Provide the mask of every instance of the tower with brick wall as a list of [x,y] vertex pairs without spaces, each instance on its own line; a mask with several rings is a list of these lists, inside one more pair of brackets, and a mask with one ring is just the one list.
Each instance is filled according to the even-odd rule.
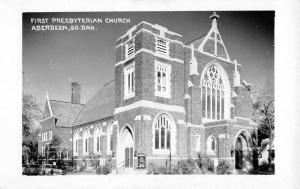
[[[181,35],[172,31],[165,27],[143,21],[131,28],[116,40],[116,46],[115,79],[107,84],[88,102],[79,115],[74,127],[76,135],[73,145],[76,150],[75,157],[80,160],[88,159],[90,153],[94,153],[101,158],[113,159],[116,170],[120,167],[131,168],[138,168],[137,157],[141,154],[146,155],[146,164],[153,163],[164,165],[171,159],[175,161],[186,159],[190,157],[195,158],[200,154],[210,158],[228,161],[236,165],[241,165],[240,159],[251,158],[252,138],[251,134],[257,129],[249,117],[251,99],[241,85],[241,65],[236,61],[232,61],[228,53],[217,26],[217,20],[219,16],[214,13],[211,17],[212,23],[209,33],[184,45]],[[101,129],[101,137],[104,141],[97,139],[97,129]],[[84,134],[85,143],[80,139]],[[90,131],[85,136],[83,131]],[[85,156],[82,152],[81,145],[85,152]]]
[[[117,40],[116,49],[115,81],[116,92],[115,115],[120,127],[120,131],[127,126],[132,130],[134,141],[134,150],[135,154],[143,153],[147,155],[148,159],[157,159],[157,157],[167,157],[170,153],[175,157],[186,156],[186,146],[187,138],[186,139],[185,116],[185,82],[184,45],[182,41],[182,36],[159,25],[154,25],[146,22],[142,22],[129,30],[121,37]],[[155,121],[162,115],[167,117],[170,122],[171,134],[169,139],[166,133],[165,136],[159,137],[159,142],[155,141]],[[162,141],[165,140],[166,144]]]
[[[130,29],[116,41],[115,88],[115,119],[118,120],[120,134],[127,128],[132,135],[134,154],[145,153],[149,161],[157,161],[170,156],[176,159],[191,157],[196,157],[199,153],[207,155],[212,158],[217,158],[233,160],[231,151],[234,147],[237,133],[242,131],[247,134],[248,139],[251,132],[255,130],[250,119],[244,117],[248,116],[251,100],[243,91],[240,82],[240,64],[231,60],[217,27],[217,20],[219,16],[214,13],[211,17],[212,25],[209,33],[187,44],[182,43],[182,36],[162,26],[143,21]],[[119,140],[117,154],[122,154],[123,148]],[[119,162],[125,161],[122,157]],[[249,122],[240,123],[241,120]],[[168,124],[164,124],[166,119]]]

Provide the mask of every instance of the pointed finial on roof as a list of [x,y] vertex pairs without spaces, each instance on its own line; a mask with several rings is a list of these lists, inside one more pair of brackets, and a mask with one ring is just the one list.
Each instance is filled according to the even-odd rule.
[[46,95],[46,99],[49,99],[49,95],[47,90]]
[[219,15],[216,14],[216,12],[212,12],[214,13],[210,16],[210,18],[212,21],[212,26],[217,26],[217,19],[219,19]]
[[235,58],[234,62],[235,66],[235,73],[237,70],[237,60]]

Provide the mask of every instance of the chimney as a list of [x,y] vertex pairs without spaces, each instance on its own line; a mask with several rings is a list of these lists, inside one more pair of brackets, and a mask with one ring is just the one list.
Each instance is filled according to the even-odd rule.
[[80,104],[80,96],[81,88],[81,84],[77,82],[72,82],[71,85],[72,94],[71,95],[71,103],[78,104]]

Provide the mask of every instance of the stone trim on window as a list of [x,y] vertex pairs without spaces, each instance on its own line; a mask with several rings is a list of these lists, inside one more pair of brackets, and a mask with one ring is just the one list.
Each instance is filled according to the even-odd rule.
[[201,135],[195,135],[195,152],[201,152]]
[[131,98],[135,96],[135,62],[134,62],[124,67],[124,100]]
[[97,127],[95,127],[94,134],[94,152],[96,155],[100,155],[101,153],[101,138],[104,134],[101,127],[99,126]]
[[79,131],[77,130],[75,130],[73,137],[73,154],[74,156],[78,156],[79,138],[80,140]]
[[169,114],[165,113],[159,113],[153,121],[152,136],[152,146],[153,154],[175,154],[176,150],[176,128],[175,123],[173,119]]
[[206,147],[206,151],[207,155],[216,155],[217,141],[215,137],[211,135],[207,138]]
[[83,155],[88,155],[89,153],[89,138],[90,134],[89,129],[84,129],[82,140],[83,150]]
[[166,98],[171,98],[171,65],[169,64],[158,61],[155,61],[155,72],[154,70],[155,76],[155,94],[153,95]]
[[107,137],[107,154],[112,154],[113,148],[113,124],[110,124],[107,129],[107,133],[106,131]]
[[125,45],[125,53],[126,59],[131,57],[135,55],[135,38],[132,38],[132,39],[128,41]]
[[169,41],[166,40],[158,37],[156,37],[155,43],[155,47],[156,53],[164,55],[168,57],[169,55]]

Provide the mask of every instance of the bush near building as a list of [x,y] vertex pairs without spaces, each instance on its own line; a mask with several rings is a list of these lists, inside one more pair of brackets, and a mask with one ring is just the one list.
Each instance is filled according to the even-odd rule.
[[[213,174],[215,173],[215,169],[214,165],[213,160],[207,157],[198,156],[198,158],[196,159],[188,158],[190,159],[178,161],[177,164],[172,164],[171,167],[168,165],[158,165],[152,162],[148,164],[147,173],[150,174]],[[220,161],[218,166],[217,167],[217,174],[231,174],[231,170],[233,169],[227,161]]]

